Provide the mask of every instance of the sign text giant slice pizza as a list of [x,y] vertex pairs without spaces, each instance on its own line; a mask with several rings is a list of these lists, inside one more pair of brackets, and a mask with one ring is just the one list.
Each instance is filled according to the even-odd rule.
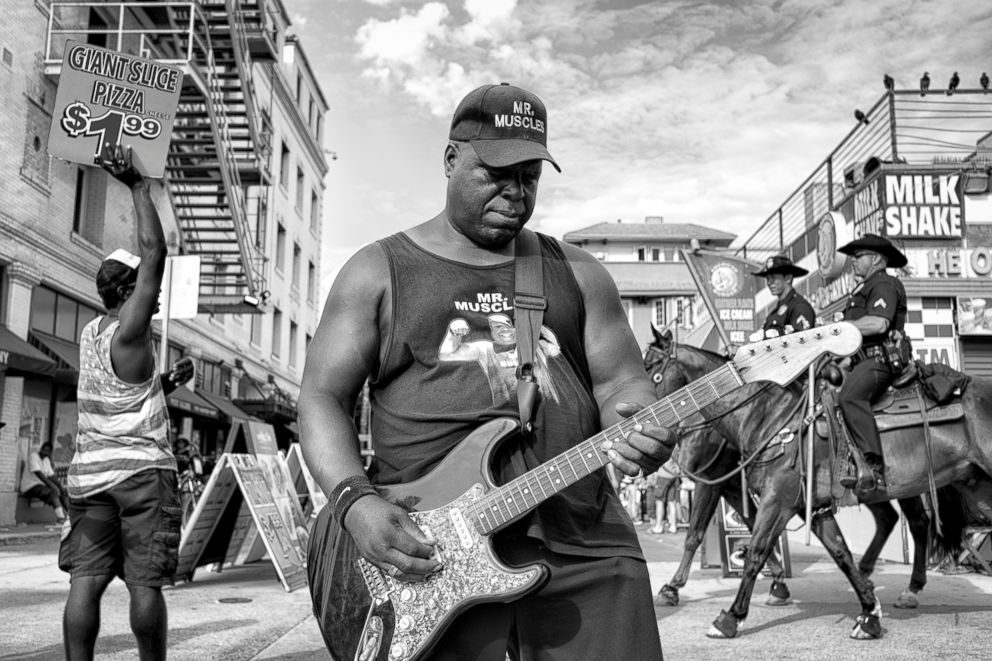
[[70,40],[66,44],[49,137],[48,150],[52,156],[91,166],[105,143],[118,144],[131,149],[133,161],[140,172],[151,177],[163,176],[183,79],[182,69],[140,57]]

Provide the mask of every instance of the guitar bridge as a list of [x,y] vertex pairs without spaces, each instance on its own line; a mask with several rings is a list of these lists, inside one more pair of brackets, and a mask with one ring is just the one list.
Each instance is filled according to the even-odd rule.
[[377,604],[382,603],[388,600],[389,590],[386,580],[381,570],[377,567],[363,558],[360,558],[356,561],[370,595]]

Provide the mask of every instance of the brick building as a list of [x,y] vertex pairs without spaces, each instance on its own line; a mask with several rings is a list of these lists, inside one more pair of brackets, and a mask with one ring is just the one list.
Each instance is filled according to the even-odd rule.
[[[53,463],[63,470],[71,456],[76,416],[75,399],[79,330],[102,310],[93,278],[101,259],[118,246],[137,251],[130,194],[100,169],[50,158],[46,148],[65,41],[71,39],[179,65],[185,74],[165,177],[154,185],[153,195],[170,244],[170,256],[199,255],[198,314],[194,319],[170,321],[167,328],[167,360],[190,355],[197,365],[196,389],[178,389],[168,400],[175,433],[192,439],[205,454],[223,449],[232,421],[255,416],[273,424],[281,446],[295,439],[295,407],[307,344],[318,323],[321,226],[326,161],[321,146],[327,104],[298,39],[289,34],[290,20],[281,0],[241,0],[237,2],[86,3],[10,2],[0,29],[0,397],[0,519],[0,525],[39,514],[16,497],[20,465],[28,452],[49,439],[55,444]],[[161,323],[154,323],[156,341],[161,343]]]

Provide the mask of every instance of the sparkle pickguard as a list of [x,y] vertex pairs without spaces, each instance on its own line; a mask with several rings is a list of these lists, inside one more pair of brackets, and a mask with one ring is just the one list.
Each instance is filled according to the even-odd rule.
[[[486,536],[481,535],[465,513],[465,508],[484,494],[482,486],[476,485],[457,499],[438,509],[410,513],[412,520],[437,541],[438,560],[444,565],[442,570],[421,583],[407,583],[393,579],[363,558],[358,559],[359,568],[374,602],[390,602],[395,612],[395,630],[381,642],[388,646],[388,660],[405,661],[424,650],[457,612],[477,600],[498,600],[498,595],[521,593],[541,575],[537,567],[509,572],[497,561]],[[382,636],[382,632],[367,631],[367,635]]]

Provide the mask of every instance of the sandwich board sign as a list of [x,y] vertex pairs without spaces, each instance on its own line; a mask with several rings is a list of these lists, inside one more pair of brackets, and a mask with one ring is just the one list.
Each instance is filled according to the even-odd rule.
[[133,163],[138,171],[149,177],[161,178],[164,174],[167,156],[183,81],[183,72],[179,67],[69,39],[66,43],[47,149],[53,157],[92,166],[105,145],[120,145],[126,150],[130,149]]
[[[307,505],[303,513],[308,516],[316,516],[327,503],[327,498],[322,489],[316,482],[306,463],[299,443],[292,443],[286,458],[286,463],[296,488],[300,495],[307,498]],[[305,484],[300,484],[301,479]]]
[[[223,454],[214,469],[191,517],[183,531],[180,543],[177,576],[191,581],[195,567],[224,562],[230,558],[234,539],[240,547],[249,531],[246,510],[266,552],[286,590],[291,591],[307,585],[306,562],[307,530],[300,523],[303,514],[291,511],[294,501],[287,497],[279,497],[274,493],[273,480],[255,456],[242,454]],[[274,459],[281,461],[277,454]]]

